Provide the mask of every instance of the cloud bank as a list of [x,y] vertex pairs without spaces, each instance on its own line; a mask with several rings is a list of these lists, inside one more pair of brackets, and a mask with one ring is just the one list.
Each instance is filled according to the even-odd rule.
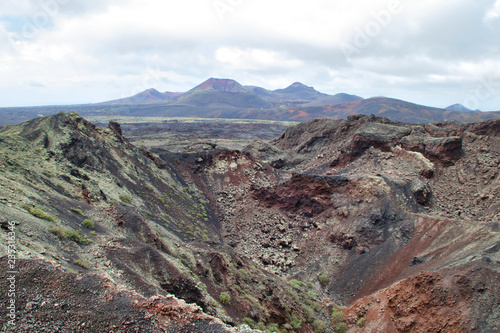
[[323,92],[332,94],[343,92],[367,97],[383,95],[440,107],[460,102],[473,109],[500,110],[500,44],[497,33],[500,27],[500,1],[444,0],[375,0],[340,1],[313,0],[309,1],[213,0],[162,1],[158,0],[9,0],[0,3],[0,106],[92,103],[128,96],[151,87],[164,91],[186,91],[209,77],[232,78],[245,85],[256,85],[271,89],[283,88],[298,80]]

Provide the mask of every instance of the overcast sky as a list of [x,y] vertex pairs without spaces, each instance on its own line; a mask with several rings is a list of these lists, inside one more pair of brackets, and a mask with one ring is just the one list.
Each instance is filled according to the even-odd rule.
[[257,0],[1,0],[0,5],[0,106],[16,106],[91,103],[129,96],[151,87],[163,91],[186,91],[210,77],[231,78],[244,85],[255,85],[270,89],[284,88],[297,80],[329,95],[341,92],[359,95],[365,98],[382,95],[441,108],[458,102],[472,109],[500,110],[500,0]]

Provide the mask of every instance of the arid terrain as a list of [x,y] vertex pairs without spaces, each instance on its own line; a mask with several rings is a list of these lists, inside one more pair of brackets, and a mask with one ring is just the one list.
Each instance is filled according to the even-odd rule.
[[[15,326],[7,323],[9,293],[0,293],[0,324],[5,332],[251,332],[259,330],[284,333],[337,332],[499,332],[500,326],[500,119],[467,124],[451,121],[417,124],[402,123],[375,116],[351,115],[345,120],[317,119],[287,127],[282,123],[250,123],[179,122],[94,125],[75,112],[55,114],[0,129],[0,282],[3,290],[11,270],[15,270]],[[15,268],[9,267],[9,241],[15,229]]]

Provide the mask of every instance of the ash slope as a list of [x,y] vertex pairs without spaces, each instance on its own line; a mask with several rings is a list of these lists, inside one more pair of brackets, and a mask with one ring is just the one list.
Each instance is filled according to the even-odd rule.
[[[20,278],[27,291],[19,305],[22,328],[55,330],[49,315],[57,313],[57,322],[82,327],[82,332],[101,329],[131,331],[138,328],[150,331],[215,328],[222,331],[231,329],[213,317],[230,324],[246,323],[255,328],[296,332],[333,331],[338,322],[330,316],[333,306],[346,304],[341,321],[353,332],[375,332],[382,326],[387,332],[494,331],[500,324],[498,308],[500,189],[498,169],[500,162],[500,120],[465,125],[449,122],[419,125],[403,124],[376,117],[352,116],[347,120],[317,120],[292,127],[273,142],[256,141],[241,152],[205,148],[181,155],[157,148],[153,153],[133,146],[122,135],[119,125],[111,122],[108,129],[97,128],[76,114],[58,114],[0,131],[0,173],[2,221],[2,244],[6,244],[6,221],[17,221],[22,274],[59,275],[66,295],[49,283]],[[93,299],[101,306],[114,306],[130,320],[124,321],[97,311],[91,321],[84,309],[96,309]],[[80,225],[86,218],[96,222],[93,230]],[[55,303],[69,311],[62,315]],[[186,306],[178,298],[199,306]],[[80,291],[85,297],[70,298]],[[153,316],[155,327],[146,323]],[[93,297],[84,291],[94,289]]]

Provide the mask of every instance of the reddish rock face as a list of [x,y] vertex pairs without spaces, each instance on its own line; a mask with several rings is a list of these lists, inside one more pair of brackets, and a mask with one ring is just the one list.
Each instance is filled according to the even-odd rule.
[[325,211],[331,205],[330,198],[331,194],[339,187],[347,184],[348,180],[340,177],[315,177],[304,175],[294,174],[288,183],[272,188],[252,188],[252,197],[257,200],[267,208],[276,207],[284,211],[308,217],[313,217],[318,215]]
[[[362,330],[357,329],[353,331],[372,332],[379,332],[383,328],[383,332],[474,332],[491,325],[491,315],[497,311],[492,308],[498,305],[497,300],[490,298],[500,291],[497,281],[500,277],[499,273],[482,264],[472,264],[457,271],[447,270],[440,272],[423,272],[399,282],[390,287],[371,296],[365,297],[345,310],[349,323],[354,324],[361,318],[365,318],[365,323]],[[477,312],[481,302],[486,302],[486,307],[481,313]]]
[[92,205],[92,204],[91,200],[89,196],[90,192],[88,189],[83,189],[82,192],[82,196],[84,200],[88,205]]

